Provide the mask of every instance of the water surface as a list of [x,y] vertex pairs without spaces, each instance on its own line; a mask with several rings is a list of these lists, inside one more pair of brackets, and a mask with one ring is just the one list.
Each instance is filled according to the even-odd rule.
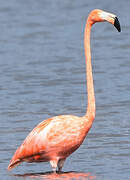
[[116,4],[113,0],[105,1],[102,0],[98,1],[72,1],[68,0],[64,1],[56,0],[55,1],[41,0],[36,1],[32,0],[27,1],[7,0],[8,1],[1,0],[0,13],[0,144],[0,177],[7,180],[14,179],[34,179],[38,178],[47,179],[53,179],[53,175],[50,173],[51,169],[49,163],[35,164],[28,164],[24,163],[11,172],[5,171],[14,152],[31,130],[41,121],[52,116],[63,114],[72,114],[82,116],[86,111],[86,100],[87,96],[86,89],[85,62],[84,58],[83,35],[86,19],[90,11],[95,8],[103,9],[114,13],[118,15],[123,30],[119,34],[113,26],[107,23],[98,24],[94,25],[92,32],[92,58],[97,110],[95,120],[92,128],[82,146],[66,160],[63,171],[67,173],[54,178],[62,179],[64,175],[69,179],[76,179],[77,177],[81,179],[88,179],[121,180],[130,178],[130,125],[129,121],[130,113],[130,61],[129,57],[130,43],[130,38],[129,34],[130,30],[129,12],[130,2],[127,0],[125,2],[120,0]]

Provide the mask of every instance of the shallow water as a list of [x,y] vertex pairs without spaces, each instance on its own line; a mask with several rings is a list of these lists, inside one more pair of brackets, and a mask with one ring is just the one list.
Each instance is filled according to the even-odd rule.
[[[129,57],[130,43],[130,38],[129,34],[130,28],[129,13],[130,1],[126,0],[125,2],[120,0],[116,3],[111,0],[107,1],[97,0],[89,2],[85,0],[79,1],[72,1],[68,0],[64,1],[54,0],[56,1],[40,0],[36,1],[32,0],[27,1],[7,0],[8,1],[1,0],[0,13],[0,111],[0,175],[1,179],[59,179],[63,178],[70,179],[88,179],[121,180],[130,178],[130,125],[129,121],[130,113],[130,61]],[[63,171],[68,173],[56,176],[49,173],[51,169],[48,163],[36,164],[28,164],[24,163],[11,172],[7,172],[6,168],[14,152],[28,134],[38,123],[47,118],[60,114],[72,114],[82,116],[86,110],[86,90],[85,67],[83,40],[83,35],[85,22],[89,12],[97,7],[114,13],[118,15],[122,28],[122,32],[118,33],[112,25],[105,23],[94,25],[92,32],[92,58],[97,110],[95,120],[92,128],[82,146],[74,153],[69,157],[64,166]]]

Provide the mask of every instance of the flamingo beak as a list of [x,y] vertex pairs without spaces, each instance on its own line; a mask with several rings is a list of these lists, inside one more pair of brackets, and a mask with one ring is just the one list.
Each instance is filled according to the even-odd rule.
[[114,25],[119,32],[121,32],[121,29],[119,21],[117,17],[113,18],[116,19],[114,21]]

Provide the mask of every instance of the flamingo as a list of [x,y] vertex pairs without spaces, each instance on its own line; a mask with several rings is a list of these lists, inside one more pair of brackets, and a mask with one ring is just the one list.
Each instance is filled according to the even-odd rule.
[[34,128],[26,138],[19,148],[16,151],[9,164],[8,169],[9,170],[13,168],[23,162],[30,162],[28,163],[37,162],[47,162],[49,161],[52,167],[53,172],[59,172],[61,171],[65,161],[68,156],[78,149],[83,142],[88,132],[92,126],[95,116],[96,109],[95,105],[95,101],[94,88],[92,70],[91,57],[90,40],[91,26],[97,22],[102,22],[106,21],[114,25],[119,32],[121,31],[120,24],[116,15],[107,12],[99,9],[94,9],[96,10],[91,11],[88,17],[85,28],[84,40],[86,67],[87,90],[88,94],[88,106],[85,115],[82,117],[71,115],[61,115],[49,118],[43,121]]

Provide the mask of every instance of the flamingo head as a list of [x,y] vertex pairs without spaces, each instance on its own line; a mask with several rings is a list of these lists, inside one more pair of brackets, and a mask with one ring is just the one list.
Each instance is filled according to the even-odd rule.
[[96,9],[92,11],[89,16],[90,22],[93,24],[97,22],[102,22],[106,21],[114,25],[119,32],[121,31],[121,29],[119,21],[116,15],[111,13],[109,13],[105,11],[98,9]]

